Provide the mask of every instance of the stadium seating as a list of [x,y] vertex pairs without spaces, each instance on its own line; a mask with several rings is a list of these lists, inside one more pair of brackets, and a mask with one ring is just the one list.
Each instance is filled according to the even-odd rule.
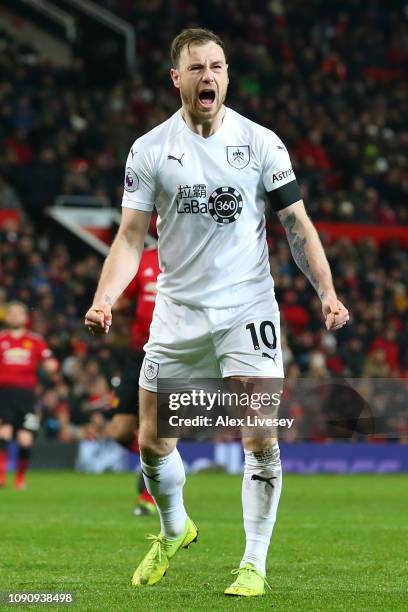
[[[212,27],[227,40],[232,83],[227,103],[239,112],[276,131],[287,144],[312,218],[326,228],[322,233],[339,293],[352,314],[351,324],[334,335],[323,330],[319,301],[293,262],[275,217],[268,221],[270,260],[282,313],[285,364],[289,376],[322,376],[326,375],[406,377],[408,373],[408,259],[405,241],[355,237],[330,235],[330,224],[368,224],[392,228],[407,225],[407,140],[404,128],[407,100],[406,77],[408,56],[402,40],[403,30],[399,4],[320,2],[254,3],[259,9],[242,9],[242,3],[209,1],[187,4],[190,22]],[[171,114],[178,106],[177,94],[170,95],[168,42],[186,18],[183,2],[107,0],[100,2],[136,26],[138,73],[105,81],[89,72],[79,50],[69,67],[52,65],[29,47],[20,45],[0,30],[0,209],[13,210],[21,221],[6,220],[0,228],[0,322],[8,299],[22,299],[33,308],[32,328],[44,334],[62,365],[59,374],[41,380],[41,408],[44,435],[64,440],[96,435],[90,414],[109,410],[110,390],[121,373],[130,313],[116,315],[111,335],[98,340],[89,338],[83,326],[83,314],[90,305],[101,262],[92,252],[80,258],[62,242],[51,241],[48,227],[42,223],[44,211],[59,194],[103,196],[114,206],[120,207],[124,162],[132,140]],[[217,21],[212,23],[212,7],[217,6]],[[317,10],[321,17],[318,26],[313,21]]]

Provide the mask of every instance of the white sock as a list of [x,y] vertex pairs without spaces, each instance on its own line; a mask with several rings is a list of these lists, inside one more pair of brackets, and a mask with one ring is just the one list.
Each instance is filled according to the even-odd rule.
[[155,500],[159,513],[161,525],[161,530],[165,537],[169,539],[175,539],[181,535],[184,530],[187,516],[183,500],[183,488],[185,481],[185,472],[183,463],[180,454],[176,448],[170,454],[164,457],[149,458],[147,463],[141,456],[141,466],[146,486],[149,492]]
[[241,567],[246,563],[252,563],[264,576],[266,572],[266,557],[276,517],[277,509],[281,492],[282,478],[279,445],[275,444],[272,448],[268,448],[261,451],[245,451],[245,465],[242,489],[242,500],[244,524],[246,536],[246,548],[240,565]]

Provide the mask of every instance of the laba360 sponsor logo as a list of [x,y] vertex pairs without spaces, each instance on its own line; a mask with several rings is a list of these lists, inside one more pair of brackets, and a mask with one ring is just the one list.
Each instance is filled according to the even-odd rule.
[[190,214],[209,213],[216,222],[220,224],[230,224],[235,222],[239,217],[242,211],[243,203],[243,199],[241,194],[237,189],[227,186],[223,186],[213,191],[208,199],[208,203],[195,199],[184,199],[176,201],[176,209],[179,214]]
[[274,173],[272,179],[273,179],[273,183],[280,181],[292,175],[293,173],[293,169],[291,168],[287,169],[289,170],[280,171],[276,173]]

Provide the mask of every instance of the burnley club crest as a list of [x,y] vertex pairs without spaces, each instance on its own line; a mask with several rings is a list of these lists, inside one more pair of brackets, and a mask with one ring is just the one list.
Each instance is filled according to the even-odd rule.
[[231,166],[237,169],[241,169],[245,168],[248,164],[250,160],[250,150],[249,145],[242,145],[240,146],[227,146],[227,160]]

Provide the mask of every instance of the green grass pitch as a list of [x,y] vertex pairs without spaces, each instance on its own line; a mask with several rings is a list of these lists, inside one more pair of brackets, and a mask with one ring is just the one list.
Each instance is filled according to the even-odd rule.
[[158,519],[132,517],[134,475],[128,474],[94,476],[46,472],[29,474],[29,487],[24,493],[9,488],[0,491],[0,591],[73,591],[77,597],[75,606],[20,606],[25,609],[94,610],[188,611],[251,610],[304,611],[407,610],[408,570],[407,553],[408,475],[302,476],[287,474],[268,561],[268,580],[273,588],[263,598],[249,599],[226,598],[222,593],[231,580],[230,571],[238,565],[243,548],[240,500],[240,478],[217,473],[189,476],[185,491],[187,508],[200,530],[198,543],[177,554],[163,580],[154,587],[135,589],[130,586],[130,577],[148,545],[143,534],[158,532]]

